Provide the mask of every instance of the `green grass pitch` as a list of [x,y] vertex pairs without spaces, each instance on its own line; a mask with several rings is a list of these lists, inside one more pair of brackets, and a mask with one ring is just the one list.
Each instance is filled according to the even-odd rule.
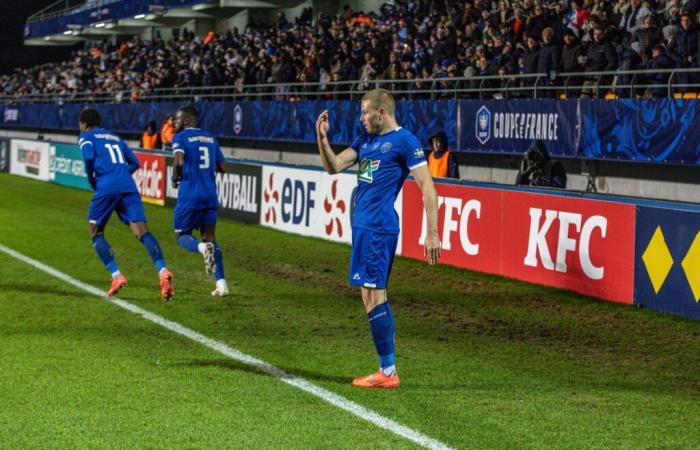
[[[160,302],[157,276],[144,248],[114,216],[105,233],[130,284],[118,297],[288,371],[455,448],[485,449],[606,448],[700,448],[700,323],[609,303],[566,292],[476,273],[399,258],[394,265],[389,293],[397,324],[397,363],[403,387],[395,391],[354,390],[349,384],[353,377],[375,371],[377,363],[358,291],[346,284],[349,246],[286,234],[262,227],[220,220],[217,230],[233,295],[223,299],[209,297],[214,282],[206,278],[201,258],[178,248],[171,232],[172,210],[146,205],[150,229],[159,240],[175,279],[175,297],[168,305]],[[336,408],[323,401],[173,333],[0,252],[0,448],[415,448],[413,443]],[[86,212],[91,193],[0,174],[0,243],[94,286],[107,289],[109,278],[88,239]]]

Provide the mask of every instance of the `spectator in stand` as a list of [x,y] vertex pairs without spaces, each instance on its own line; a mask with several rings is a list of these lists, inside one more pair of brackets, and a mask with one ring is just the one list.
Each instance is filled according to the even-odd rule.
[[[524,61],[523,74],[538,74],[538,68],[540,50],[538,41],[532,37],[527,37],[527,49],[524,54]],[[523,80],[523,85],[530,86],[534,86],[536,80],[534,77]]]
[[[617,55],[612,45],[607,39],[603,28],[598,27],[593,30],[593,42],[589,45],[587,54],[585,60],[585,68],[586,72],[612,71],[617,69]],[[598,89],[598,86],[603,86],[611,84],[613,78],[612,74],[602,76],[591,76],[586,78],[582,95],[584,98],[592,96],[594,87],[599,97],[603,97],[607,89]]]
[[[693,68],[697,67],[698,40],[698,33],[696,27],[690,14],[686,11],[681,15],[680,22],[680,26],[676,27],[674,35],[668,46],[667,53],[675,62],[678,68]],[[694,74],[680,73],[677,76],[678,83],[683,84],[694,83],[696,78]],[[685,92],[688,87],[682,87],[680,92]]]
[[149,121],[145,128],[141,138],[141,148],[145,149],[150,150],[160,149],[161,145],[159,136],[156,130],[156,121]]
[[[540,85],[549,87],[554,86],[554,80],[552,76],[557,71],[560,66],[561,56],[561,49],[559,45],[553,42],[554,34],[553,29],[547,26],[542,32],[543,45],[539,51],[537,67],[537,73],[545,74],[546,78],[540,81]],[[554,97],[554,90],[548,90],[543,92],[543,96],[548,97]]]
[[652,14],[647,14],[643,20],[643,26],[633,31],[631,38],[631,45],[637,45],[642,59],[642,63],[646,65],[651,57],[652,48],[663,42],[663,36],[661,30],[656,26],[654,18]]
[[545,187],[566,188],[567,175],[564,167],[562,163],[551,158],[544,142],[540,140],[534,140],[529,148],[525,153],[522,160],[520,169],[516,178],[516,185]]
[[575,0],[570,3],[571,9],[567,16],[568,22],[568,27],[571,29],[580,37],[582,33],[581,31],[585,22],[589,17],[588,11],[580,6],[579,1],[583,0]]
[[459,167],[453,152],[448,149],[447,135],[442,131],[436,133],[429,139],[432,149],[428,155],[428,168],[432,177],[445,178],[452,178],[459,179]]
[[[671,58],[666,54],[666,50],[664,46],[659,43],[652,48],[652,57],[647,63],[646,67],[650,70],[660,70],[673,68],[675,65]],[[664,98],[668,96],[668,90],[667,85],[670,74],[668,73],[651,73],[646,76],[650,85],[657,85],[650,88],[650,93],[653,98]]]

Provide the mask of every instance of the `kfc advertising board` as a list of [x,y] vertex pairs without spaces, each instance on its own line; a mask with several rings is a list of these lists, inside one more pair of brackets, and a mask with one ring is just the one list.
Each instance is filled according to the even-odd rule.
[[501,255],[503,275],[522,280],[566,289],[616,302],[633,304],[635,228],[635,205],[553,195],[534,194],[514,191],[503,191],[503,206],[502,250]]
[[[438,194],[438,236],[442,245],[440,263],[490,273],[500,273],[500,241],[495,238],[501,226],[502,192],[498,190],[436,183]],[[403,256],[424,260],[423,246],[427,231],[427,222],[423,206],[422,194],[417,184],[411,180],[404,183],[403,226]]]
[[134,153],[141,165],[140,169],[133,174],[133,177],[143,201],[162,206],[165,204],[166,183],[165,176],[165,155],[136,151]]
[[[442,263],[570,290],[616,302],[633,303],[635,207],[631,205],[553,195],[532,194],[526,192],[444,184],[438,184],[438,233],[442,246]],[[421,193],[414,181],[407,181],[404,187],[403,256],[423,259],[423,246],[427,225],[422,209]]]

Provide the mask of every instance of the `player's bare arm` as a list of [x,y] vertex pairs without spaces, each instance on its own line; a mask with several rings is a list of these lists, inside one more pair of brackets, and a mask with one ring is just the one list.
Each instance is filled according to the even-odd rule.
[[329,127],[328,116],[328,111],[324,110],[317,119],[316,124],[316,129],[317,141],[322,163],[326,171],[330,174],[335,174],[343,171],[355,164],[357,157],[357,153],[353,148],[349,147],[336,155],[330,145],[328,138],[328,131]]
[[173,170],[172,183],[173,187],[178,187],[181,177],[182,173],[182,169],[184,165],[184,153],[179,151],[174,153],[173,166]]
[[421,165],[410,172],[416,181],[423,195],[423,202],[427,220],[427,235],[424,247],[424,254],[429,264],[433,265],[437,263],[441,253],[441,244],[438,235],[437,225],[438,219],[437,193],[431,176],[428,169],[427,165]]

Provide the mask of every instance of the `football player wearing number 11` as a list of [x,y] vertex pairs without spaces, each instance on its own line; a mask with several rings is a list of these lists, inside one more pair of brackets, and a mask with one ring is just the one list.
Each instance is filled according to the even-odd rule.
[[379,370],[371,375],[354,378],[353,386],[367,388],[398,388],[400,384],[396,369],[394,345],[394,317],[388,302],[386,290],[399,235],[399,223],[394,204],[408,174],[413,176],[423,195],[423,204],[428,220],[428,231],[425,243],[425,255],[429,264],[436,264],[440,255],[440,244],[437,232],[437,195],[420,142],[413,134],[399,126],[395,118],[395,103],[390,93],[382,88],[369,91],[362,97],[360,107],[361,115],[360,120],[365,130],[349,147],[336,155],[332,149],[328,140],[329,116],[327,111],[321,112],[316,123],[317,142],[324,167],[329,174],[339,173],[359,162],[358,183],[352,227],[352,248],[349,277],[350,284],[360,287],[362,299],[367,313],[372,338],[379,357]]
[[[172,184],[174,188],[179,188],[177,202],[174,212],[174,229],[178,243],[184,249],[194,253],[200,252],[204,259],[207,275],[215,275],[216,283],[212,296],[227,296],[229,292],[224,273],[222,252],[216,241],[215,232],[219,205],[216,186],[216,171],[224,172],[224,158],[217,140],[208,132],[197,127],[198,121],[198,112],[194,107],[187,106],[177,109],[174,125],[176,133],[172,140],[174,158]],[[192,234],[195,229],[199,230],[202,240],[198,241]]]
[[161,248],[157,240],[148,230],[142,201],[132,175],[141,165],[131,150],[119,136],[101,127],[101,117],[97,109],[86,107],[79,113],[79,143],[83,156],[87,178],[95,192],[90,204],[88,213],[89,231],[96,253],[112,276],[111,287],[107,293],[110,297],[116,295],[127,283],[127,279],[118,269],[111,246],[104,237],[104,230],[114,210],[123,223],[128,224],[135,237],[144,245],[159,273],[162,299],[167,302],[173,296],[173,274],[167,269]]

